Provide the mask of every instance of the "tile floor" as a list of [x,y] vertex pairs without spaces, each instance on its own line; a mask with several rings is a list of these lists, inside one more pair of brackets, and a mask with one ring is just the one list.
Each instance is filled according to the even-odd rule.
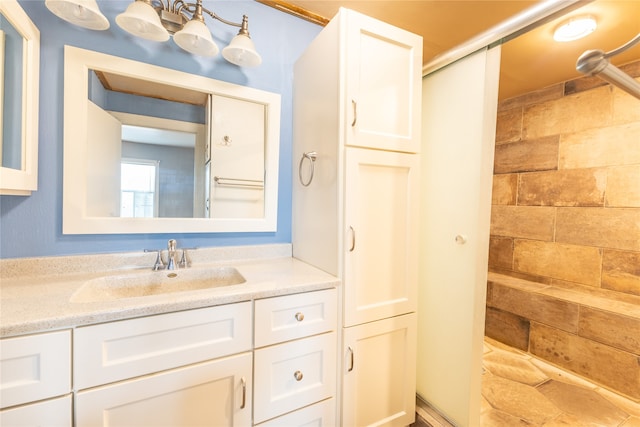
[[[483,366],[481,427],[514,427],[521,426],[544,427],[640,427],[640,404],[609,391],[580,377],[558,368],[532,356],[502,344],[489,338],[485,338]],[[419,407],[417,426],[447,427],[451,426],[445,420]]]

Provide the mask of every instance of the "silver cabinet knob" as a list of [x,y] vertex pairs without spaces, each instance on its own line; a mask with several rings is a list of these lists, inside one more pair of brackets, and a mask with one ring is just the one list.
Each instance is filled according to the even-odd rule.
[[295,371],[294,373],[294,377],[296,380],[297,381],[301,381],[303,379],[303,375],[301,371]]
[[458,234],[460,235],[456,235],[455,240],[456,243],[462,245],[466,243],[467,241],[467,237],[466,235]]
[[301,312],[297,312],[295,315],[295,319],[300,322],[304,320],[304,314]]

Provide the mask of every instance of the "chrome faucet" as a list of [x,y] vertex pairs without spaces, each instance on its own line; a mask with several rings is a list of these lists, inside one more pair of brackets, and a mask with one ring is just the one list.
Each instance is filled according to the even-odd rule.
[[156,252],[157,254],[155,262],[152,268],[153,271],[164,270],[174,270],[180,268],[189,268],[189,263],[187,255],[187,249],[196,249],[194,248],[183,248],[179,262],[177,258],[178,251],[177,247],[177,243],[175,239],[170,239],[167,244],[167,261],[165,265],[162,254],[162,249],[145,249],[144,252]]
[[168,252],[168,260],[166,269],[168,270],[172,270],[176,269],[176,263],[175,259],[176,253],[176,243],[177,243],[175,239],[170,239],[167,246]]

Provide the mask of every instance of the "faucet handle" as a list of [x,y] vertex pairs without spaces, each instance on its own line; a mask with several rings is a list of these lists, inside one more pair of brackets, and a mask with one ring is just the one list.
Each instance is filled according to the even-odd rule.
[[161,254],[161,250],[153,249],[144,249],[144,252],[156,252],[157,256],[156,255],[156,259],[152,268],[153,271],[163,270],[165,268],[165,264],[162,260]]
[[187,249],[183,249],[182,252],[181,258],[179,262],[179,268],[187,268],[189,263],[188,264],[187,256],[186,251],[187,253]]

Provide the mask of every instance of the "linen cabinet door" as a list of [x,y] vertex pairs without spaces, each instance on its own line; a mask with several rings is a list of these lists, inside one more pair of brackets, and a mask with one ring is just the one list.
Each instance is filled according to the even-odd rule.
[[416,307],[418,272],[418,258],[419,160],[418,155],[353,148],[346,148],[345,232],[344,297],[344,326],[351,326],[415,311]]
[[415,421],[416,328],[416,313],[401,316],[344,329],[343,342],[343,355],[345,362],[343,374],[342,426],[368,426],[405,427]]
[[346,112],[347,145],[416,153],[420,151],[422,58],[422,37],[385,23],[349,10],[346,10],[346,95],[344,107]]
[[252,353],[243,354],[189,366],[83,391],[77,393],[75,406],[77,427],[92,426],[127,426],[146,427],[168,426],[183,427],[190,426],[245,427],[251,425],[252,389]]

